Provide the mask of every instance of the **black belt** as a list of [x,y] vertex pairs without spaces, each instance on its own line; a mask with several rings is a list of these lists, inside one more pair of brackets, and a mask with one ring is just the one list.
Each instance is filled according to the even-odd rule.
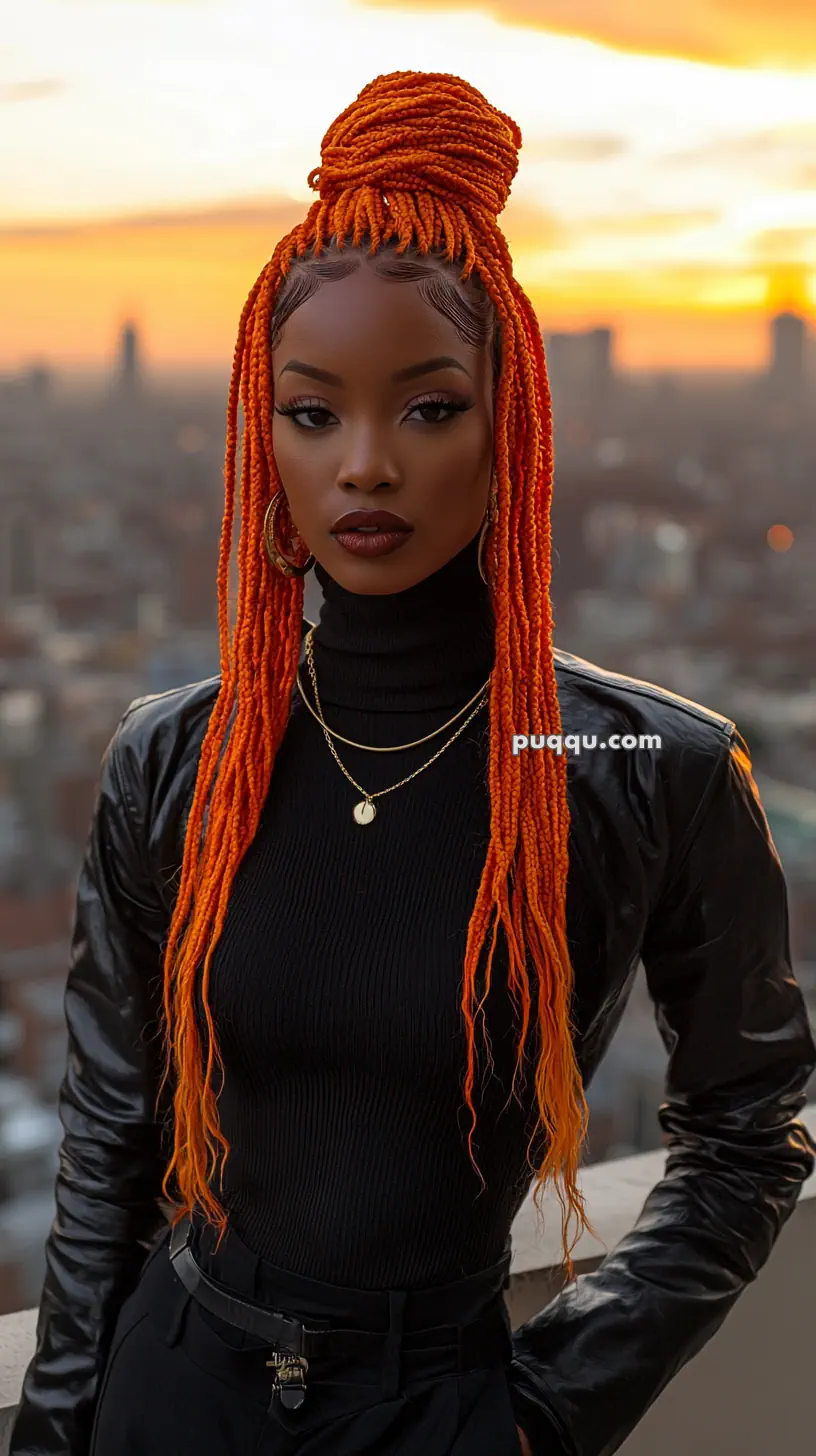
[[[282,1312],[265,1307],[238,1296],[207,1275],[196,1262],[191,1247],[193,1228],[188,1214],[172,1228],[169,1249],[172,1267],[191,1296],[214,1316],[276,1348],[278,1353],[267,1364],[275,1369],[275,1389],[285,1407],[298,1408],[306,1395],[304,1376],[311,1359],[332,1356],[346,1356],[371,1352],[394,1343],[394,1332],[333,1326],[327,1321],[310,1318],[307,1324]],[[511,1345],[509,1318],[502,1298],[475,1320],[463,1325],[436,1326],[423,1330],[400,1330],[397,1335],[401,1348],[423,1350],[446,1346],[456,1350],[460,1369],[470,1369],[506,1359]]]

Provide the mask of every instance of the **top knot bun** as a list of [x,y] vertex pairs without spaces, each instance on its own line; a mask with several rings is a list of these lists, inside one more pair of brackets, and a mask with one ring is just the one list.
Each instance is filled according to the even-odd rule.
[[324,201],[333,202],[345,191],[370,186],[387,195],[398,191],[430,192],[459,203],[465,212],[481,210],[496,219],[504,209],[518,166],[518,153],[522,143],[521,130],[511,118],[493,107],[475,87],[451,74],[404,71],[377,76],[340,115],[326,132],[321,147],[321,165],[309,174],[308,184]]

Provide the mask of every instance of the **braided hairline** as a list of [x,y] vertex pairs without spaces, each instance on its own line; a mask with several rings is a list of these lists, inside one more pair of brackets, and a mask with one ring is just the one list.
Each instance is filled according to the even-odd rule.
[[452,323],[462,341],[476,349],[490,344],[494,381],[499,378],[502,356],[501,326],[494,305],[475,269],[467,281],[461,281],[459,265],[438,254],[422,254],[415,242],[396,256],[397,239],[390,239],[373,257],[369,253],[370,239],[364,237],[359,248],[339,250],[335,238],[325,244],[321,256],[305,255],[294,259],[277,292],[270,322],[269,348],[277,347],[284,326],[293,313],[314,295],[326,281],[337,281],[357,271],[364,263],[385,281],[418,281],[421,298]]

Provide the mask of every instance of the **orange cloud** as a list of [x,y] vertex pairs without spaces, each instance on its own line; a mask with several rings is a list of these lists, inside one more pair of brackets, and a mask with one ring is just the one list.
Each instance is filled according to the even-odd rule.
[[301,205],[289,200],[252,197],[200,206],[150,212],[106,219],[24,222],[0,225],[0,240],[38,238],[61,238],[79,241],[98,240],[113,240],[134,233],[151,232],[157,237],[169,237],[178,231],[195,230],[210,227],[229,230],[240,228],[283,233],[297,223],[304,211]]
[[629,140],[611,133],[567,133],[559,136],[534,138],[531,142],[524,145],[524,163],[549,161],[580,162],[591,162],[605,160],[622,154],[629,150]]
[[0,101],[5,103],[27,101],[49,98],[54,95],[59,93],[66,89],[66,82],[56,77],[47,79],[31,80],[4,84],[0,86]]
[[[474,0],[444,0],[444,9],[480,10],[506,25],[553,32],[590,39],[623,51],[686,58],[696,61],[738,67],[769,66],[799,69],[811,67],[816,59],[816,7],[812,0],[778,0],[773,6],[762,0],[684,0],[683,5],[667,6],[656,0],[525,0],[483,0],[474,7]],[[359,5],[379,9],[439,11],[439,0],[358,0]]]
[[807,190],[812,187],[816,169],[816,124],[805,122],[746,132],[741,135],[716,139],[699,146],[664,154],[660,166],[694,169],[705,165],[749,172],[753,179],[777,187]]

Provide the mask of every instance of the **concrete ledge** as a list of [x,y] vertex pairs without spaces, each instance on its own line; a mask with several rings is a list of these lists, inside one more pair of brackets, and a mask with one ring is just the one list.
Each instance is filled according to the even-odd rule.
[[29,1309],[0,1317],[0,1454],[6,1456],[11,1426],[18,1402],[24,1374],[34,1351],[37,1309]]
[[[765,1456],[783,1446],[794,1451],[811,1448],[814,1418],[809,1383],[812,1378],[812,1312],[816,1302],[816,1173],[803,1187],[799,1203],[758,1280],[746,1290],[720,1332],[669,1386],[621,1449],[625,1456],[689,1456]],[[582,1184],[589,1216],[602,1242],[585,1233],[573,1254],[579,1274],[598,1266],[604,1256],[635,1223],[647,1195],[663,1175],[667,1154],[660,1151],[590,1166],[583,1173]],[[560,1288],[560,1208],[554,1194],[543,1199],[544,1227],[529,1194],[513,1225],[514,1254],[507,1300],[514,1328],[543,1308]],[[34,1350],[37,1309],[29,1309],[0,1317],[0,1456],[5,1456],[24,1374]],[[816,1103],[805,1110],[801,1118],[816,1139]]]
[[[767,1456],[780,1450],[805,1451],[813,1447],[814,1411],[811,1391],[813,1364],[813,1310],[816,1305],[816,1173],[805,1183],[796,1208],[756,1281],[746,1289],[718,1333],[667,1387],[620,1450],[623,1456]],[[593,1270],[636,1221],[646,1197],[663,1174],[667,1153],[659,1151],[587,1167],[581,1180],[589,1216],[604,1244],[585,1233],[573,1254],[579,1274]],[[545,1228],[528,1195],[513,1226],[514,1254],[508,1304],[514,1329],[547,1305],[561,1286],[560,1208],[555,1198],[544,1200]],[[816,1139],[816,1103],[800,1115],[812,1136]]]

